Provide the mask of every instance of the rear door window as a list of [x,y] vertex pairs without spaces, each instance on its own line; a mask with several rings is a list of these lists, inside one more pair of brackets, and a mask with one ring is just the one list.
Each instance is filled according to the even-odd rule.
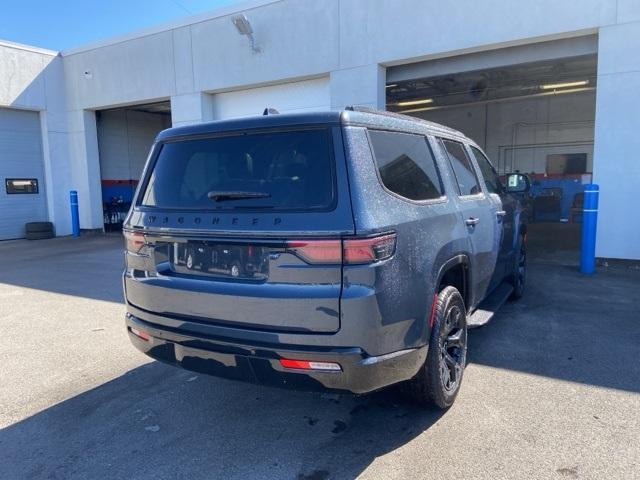
[[320,129],[251,133],[169,142],[162,146],[141,197],[140,205],[168,209],[249,209],[275,211],[308,210],[329,210],[334,206],[335,200],[334,162],[329,129]]
[[383,185],[390,191],[408,199],[415,201],[437,199],[443,196],[443,189],[433,154],[430,149],[424,136],[418,135],[383,131],[369,130],[369,136],[375,159]]
[[490,193],[499,194],[503,192],[503,188],[498,175],[488,159],[478,148],[471,146],[471,148],[486,184],[487,189]]
[[462,143],[445,139],[441,139],[442,144],[446,152],[455,175],[459,190],[460,196],[468,196],[482,193],[481,192],[477,176],[471,161]]

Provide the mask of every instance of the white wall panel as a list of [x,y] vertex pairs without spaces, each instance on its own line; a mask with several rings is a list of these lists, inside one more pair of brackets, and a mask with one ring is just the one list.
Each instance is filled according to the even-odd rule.
[[343,0],[340,5],[341,39],[340,61],[342,67],[371,63],[398,64],[410,59],[434,58],[455,52],[460,53],[487,49],[487,46],[501,47],[527,43],[524,39],[554,39],[572,36],[572,32],[583,32],[616,22],[616,1],[588,0],[538,0],[534,2],[495,0],[461,0],[444,4],[439,0],[375,0]]
[[594,181],[600,185],[600,202],[596,248],[596,254],[602,257],[640,259],[640,223],[635,212],[640,176],[640,162],[637,155],[640,150],[640,68],[637,51],[640,40],[640,22],[603,28],[600,34],[594,165]]
[[218,119],[256,115],[262,114],[265,107],[274,108],[281,112],[299,112],[325,110],[329,109],[330,104],[329,81],[328,77],[303,81],[237,91],[221,93],[213,95],[213,118]]
[[250,85],[273,82],[282,79],[315,76],[339,68],[340,19],[340,2],[336,0],[292,1],[288,0],[249,10],[246,14],[251,23],[257,44],[262,48],[260,53],[253,52],[246,36],[238,34],[229,16],[217,18],[192,25],[192,48],[195,89],[199,91],[210,91],[234,88],[240,85]]
[[78,54],[64,57],[66,82],[69,104],[71,110],[95,108],[167,98],[175,92],[175,82],[173,48],[173,35],[171,30],[153,35],[88,51]]

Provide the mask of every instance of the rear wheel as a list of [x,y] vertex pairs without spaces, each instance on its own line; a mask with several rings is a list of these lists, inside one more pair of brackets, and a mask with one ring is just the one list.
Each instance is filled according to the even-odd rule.
[[421,403],[433,403],[443,409],[449,408],[453,403],[460,388],[466,363],[467,341],[466,312],[464,301],[456,288],[447,285],[438,295],[434,319],[426,362],[415,377],[409,382],[409,392],[412,398]]

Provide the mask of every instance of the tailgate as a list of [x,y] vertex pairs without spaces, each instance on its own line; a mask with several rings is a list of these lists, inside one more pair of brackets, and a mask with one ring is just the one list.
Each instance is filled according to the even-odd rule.
[[[342,288],[342,258],[318,260],[314,255],[324,255],[337,245],[339,257],[341,236],[355,234],[341,130],[338,126],[309,126],[309,127],[215,135],[205,138],[171,140],[155,146],[124,228],[129,235],[139,235],[139,242],[128,246],[125,291],[127,301],[141,310],[188,320],[264,330],[333,333],[340,329],[340,300]],[[316,247],[302,252],[304,241],[314,239]]]
[[340,329],[340,299],[342,284],[342,265],[310,265],[290,248],[285,240],[272,239],[262,240],[222,239],[213,240],[183,239],[157,239],[147,236],[145,248],[141,255],[128,254],[128,266],[139,267],[130,270],[125,277],[126,299],[134,306],[154,313],[201,322],[279,331],[298,331],[331,333]]

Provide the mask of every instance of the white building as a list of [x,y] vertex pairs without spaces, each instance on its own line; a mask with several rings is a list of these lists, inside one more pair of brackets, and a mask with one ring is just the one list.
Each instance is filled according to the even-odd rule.
[[[362,105],[407,112],[461,129],[482,145],[501,171],[519,169],[553,179],[557,172],[575,175],[593,172],[593,180],[601,186],[597,256],[612,258],[640,259],[640,218],[631,212],[632,196],[640,187],[640,2],[636,0],[541,0],[526,3],[503,0],[441,2],[431,0],[258,0],[62,52],[56,52],[0,41],[0,177],[4,179],[38,179],[38,195],[8,194],[9,184],[0,190],[0,238],[22,237],[24,221],[52,220],[58,235],[70,234],[69,190],[78,190],[82,229],[103,229],[104,189],[127,189],[138,177],[154,134],[169,126],[260,113],[267,105],[282,112],[342,108],[347,105]],[[259,52],[254,52],[247,37],[239,34],[230,18],[243,12],[251,23]]]

